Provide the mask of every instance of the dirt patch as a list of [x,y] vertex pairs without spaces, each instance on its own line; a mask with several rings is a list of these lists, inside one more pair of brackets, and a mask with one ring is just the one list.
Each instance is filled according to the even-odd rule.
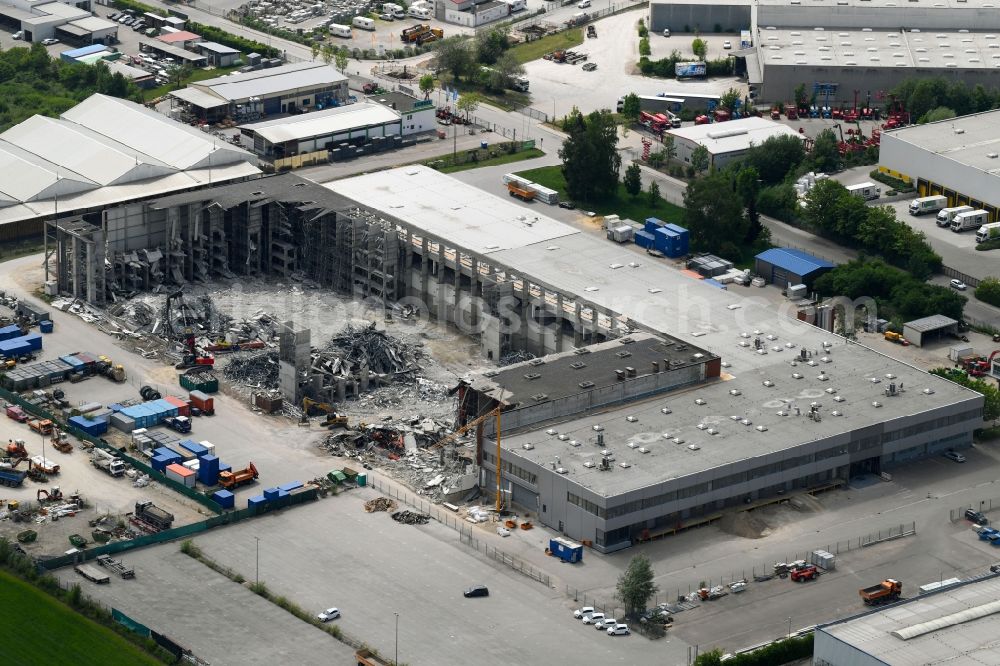
[[751,539],[759,539],[768,536],[771,532],[771,528],[758,513],[746,511],[724,516],[718,523],[719,527],[725,532],[733,535]]

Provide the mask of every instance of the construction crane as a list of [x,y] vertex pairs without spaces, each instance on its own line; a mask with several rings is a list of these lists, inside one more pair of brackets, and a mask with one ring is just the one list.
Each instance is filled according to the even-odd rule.
[[495,408],[469,422],[449,435],[445,436],[429,448],[436,449],[444,446],[491,418],[496,418],[496,463],[495,467],[496,485],[496,496],[495,503],[497,514],[501,515],[503,510],[502,489],[501,438],[501,412],[504,405],[500,404]]

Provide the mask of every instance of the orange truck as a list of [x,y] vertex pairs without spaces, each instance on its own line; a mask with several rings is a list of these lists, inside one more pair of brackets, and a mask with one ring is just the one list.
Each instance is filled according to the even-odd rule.
[[45,419],[35,419],[28,422],[29,427],[34,431],[44,435],[50,435],[53,429],[53,424],[51,420]]
[[362,648],[355,653],[355,659],[358,666],[389,666],[391,662],[383,659],[369,649],[367,648]]
[[535,191],[522,187],[515,182],[511,182],[507,184],[507,186],[510,196],[519,198],[527,202],[532,201],[536,195]]
[[258,471],[251,461],[246,469],[231,471],[223,471],[219,473],[218,484],[224,488],[231,489],[247,484],[251,483],[259,477]]
[[865,605],[877,605],[885,603],[890,603],[899,599],[902,589],[902,584],[898,580],[892,579],[887,579],[877,585],[861,589],[859,593]]

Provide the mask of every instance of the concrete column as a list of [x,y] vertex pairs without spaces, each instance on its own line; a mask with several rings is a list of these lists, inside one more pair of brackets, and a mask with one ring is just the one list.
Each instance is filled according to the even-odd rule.
[[80,283],[81,277],[79,264],[80,240],[74,235],[71,242],[71,260],[72,292],[75,298],[79,298],[81,294],[81,287]]
[[575,308],[573,324],[574,334],[574,347],[580,347],[584,346],[584,335],[582,313],[582,306],[578,297],[575,303]]
[[472,259],[472,268],[470,278],[470,287],[469,291],[470,303],[469,325],[475,330],[479,325],[480,287],[480,263],[474,256]]
[[555,343],[555,352],[558,353],[563,351],[563,337],[561,331],[561,323],[563,319],[564,310],[563,297],[562,292],[556,294],[556,314],[554,327]]

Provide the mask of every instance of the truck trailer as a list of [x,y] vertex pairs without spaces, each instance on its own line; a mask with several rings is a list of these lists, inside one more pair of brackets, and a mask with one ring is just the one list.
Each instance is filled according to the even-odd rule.
[[977,232],[975,239],[978,244],[989,240],[1000,239],[1000,222],[993,222],[981,226]]
[[947,197],[940,195],[921,197],[911,201],[908,208],[910,215],[917,216],[930,213],[935,213],[945,208],[948,202]]
[[859,184],[846,186],[847,191],[851,194],[867,201],[879,199],[881,195],[881,189],[871,182],[865,182]]
[[950,228],[953,232],[958,233],[974,229],[978,229],[984,225],[989,223],[989,213],[981,209],[970,211],[960,213],[953,218],[951,222]]
[[949,227],[955,216],[961,213],[975,210],[972,206],[964,205],[961,206],[945,208],[938,212],[936,219],[936,222],[939,227]]
[[142,500],[135,503],[135,516],[141,520],[161,530],[169,529],[174,519],[173,515],[156,506],[150,500]]
[[102,571],[91,565],[85,564],[80,564],[74,567],[74,570],[88,580],[98,584],[106,584],[110,583],[110,576]]

